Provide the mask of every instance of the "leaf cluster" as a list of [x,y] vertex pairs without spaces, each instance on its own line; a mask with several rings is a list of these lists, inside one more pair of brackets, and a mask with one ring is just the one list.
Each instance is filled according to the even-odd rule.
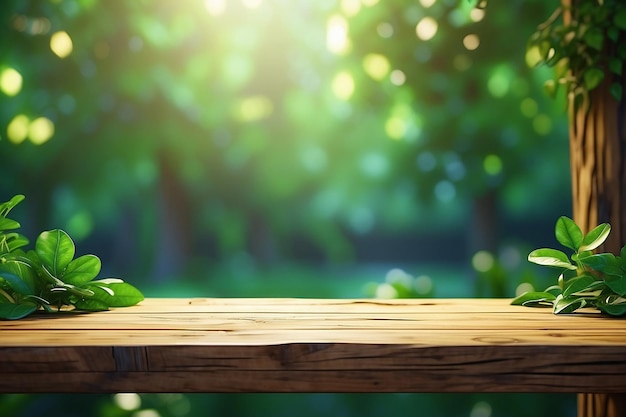
[[[554,78],[546,81],[544,88],[551,95],[555,95],[560,84],[566,86],[568,94],[572,94],[577,99],[584,97],[586,93],[597,87],[612,74],[614,79],[610,84],[610,92],[615,99],[620,100],[623,94],[622,76],[624,63],[626,59],[626,8],[622,0],[580,0],[572,2],[572,7],[559,6],[549,19],[540,25],[530,39],[527,46],[527,63],[533,67],[543,63],[554,68]],[[568,19],[561,19],[566,14]]]
[[511,304],[529,306],[552,306],[555,314],[570,313],[584,307],[594,307],[609,315],[618,316],[626,315],[626,245],[622,248],[618,256],[611,253],[594,253],[593,251],[604,243],[610,232],[611,228],[608,223],[601,224],[585,235],[574,221],[562,215],[557,221],[555,231],[557,241],[574,252],[570,257],[560,250],[545,248],[533,250],[528,256],[529,261],[536,264],[562,270],[557,283],[542,292],[527,292],[514,299]]
[[33,249],[27,251],[23,249],[30,243],[28,239],[16,231],[21,226],[18,222],[7,217],[10,211],[24,199],[24,195],[17,195],[0,205],[0,319],[19,319],[39,310],[50,312],[68,308],[86,311],[99,311],[106,310],[110,307],[122,307],[134,305],[143,299],[143,295],[137,288],[117,278],[95,279],[100,272],[101,262],[97,256],[91,254],[75,257],[75,244],[65,231],[57,229],[42,232],[37,238]]

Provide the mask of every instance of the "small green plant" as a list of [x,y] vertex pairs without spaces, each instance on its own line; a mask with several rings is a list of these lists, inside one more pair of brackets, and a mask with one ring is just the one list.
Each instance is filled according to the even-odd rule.
[[626,245],[622,248],[619,256],[609,253],[593,253],[607,238],[612,227],[606,223],[599,225],[585,235],[574,221],[562,215],[557,221],[555,231],[557,241],[574,252],[570,258],[563,252],[555,249],[543,248],[532,251],[528,256],[528,260],[536,264],[561,270],[557,285],[551,286],[542,292],[527,292],[514,299],[511,304],[529,306],[552,306],[555,314],[570,313],[584,307],[594,307],[610,315],[617,316],[626,315]]
[[10,211],[24,199],[24,195],[16,195],[7,202],[0,204],[0,319],[19,319],[39,310],[50,312],[68,308],[85,311],[101,311],[113,307],[124,307],[136,304],[144,298],[141,292],[131,285],[117,278],[111,278],[95,280],[101,269],[101,261],[96,255],[85,255],[75,258],[75,244],[65,231],[58,229],[43,232],[37,237],[34,250],[23,250],[29,243],[28,239],[16,231],[21,226],[18,222],[7,217]]

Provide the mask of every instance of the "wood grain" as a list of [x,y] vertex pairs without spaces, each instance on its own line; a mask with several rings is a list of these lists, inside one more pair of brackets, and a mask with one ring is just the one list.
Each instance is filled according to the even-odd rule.
[[24,320],[0,322],[0,392],[594,392],[611,393],[626,392],[626,322],[590,312],[567,316],[554,316],[550,310],[511,306],[508,299],[355,300],[269,299],[147,299],[138,306],[99,313],[38,314]]

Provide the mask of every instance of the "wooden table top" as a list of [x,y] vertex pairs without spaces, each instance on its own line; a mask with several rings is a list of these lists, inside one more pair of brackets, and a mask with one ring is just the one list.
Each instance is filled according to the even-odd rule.
[[137,306],[96,313],[37,314],[19,321],[0,321],[0,392],[587,392],[626,393],[626,320],[604,317],[593,311],[556,317],[549,309],[535,309],[509,305],[509,299],[459,299],[353,300],[331,299],[146,299]]

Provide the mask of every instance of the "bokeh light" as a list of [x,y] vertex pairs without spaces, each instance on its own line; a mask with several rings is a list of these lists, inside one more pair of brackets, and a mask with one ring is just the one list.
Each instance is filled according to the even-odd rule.
[[342,71],[335,76],[332,82],[331,88],[335,96],[341,100],[347,101],[351,98],[354,93],[355,89],[355,84],[353,76],[347,71]]
[[484,159],[483,163],[483,167],[485,171],[488,175],[493,176],[500,174],[503,168],[503,164],[501,159],[498,155],[492,154],[488,154]]
[[71,38],[67,32],[63,31],[59,31],[54,33],[51,37],[50,42],[50,48],[54,54],[61,58],[66,58],[72,53],[73,49],[73,43]]
[[478,48],[480,44],[480,40],[477,34],[467,34],[463,39],[463,44],[466,49],[470,51],[472,51]]
[[7,127],[7,137],[12,143],[16,144],[20,144],[27,138],[29,129],[29,119],[26,115],[18,114],[10,121]]
[[388,74],[390,70],[390,64],[388,58],[382,54],[378,54],[370,53],[365,56],[363,60],[363,66],[366,73],[375,80],[380,81],[385,78]]
[[49,119],[45,117],[38,117],[30,123],[28,130],[28,136],[31,142],[36,145],[41,145],[51,139],[54,134],[54,126],[53,122]]
[[330,17],[327,22],[326,43],[328,50],[336,54],[344,54],[348,52],[350,47],[350,41],[348,35],[348,21],[342,16],[337,14]]
[[15,96],[21,91],[23,79],[21,74],[13,68],[8,67],[10,68],[6,68],[0,72],[0,90],[8,96]]
[[436,35],[438,28],[438,23],[434,18],[430,17],[424,17],[416,26],[416,34],[418,38],[422,40],[427,41],[431,39]]

